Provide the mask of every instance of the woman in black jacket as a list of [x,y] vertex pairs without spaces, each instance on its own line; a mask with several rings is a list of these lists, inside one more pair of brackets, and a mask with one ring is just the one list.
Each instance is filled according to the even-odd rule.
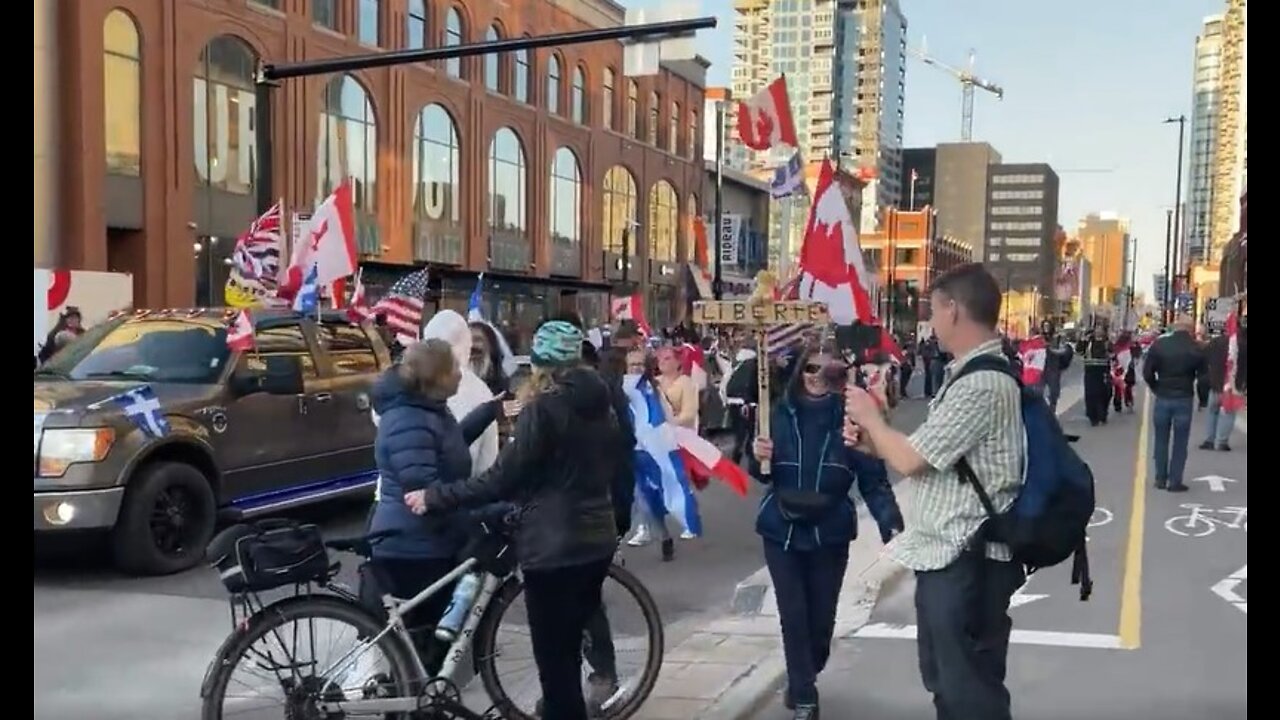
[[544,708],[543,720],[584,720],[587,716],[581,681],[582,639],[589,620],[601,606],[601,588],[618,542],[610,489],[620,457],[630,452],[610,402],[608,386],[596,371],[582,365],[583,332],[569,323],[554,321],[542,325],[535,334],[531,356],[534,372],[524,388],[525,399],[512,439],[489,470],[474,479],[448,484],[436,484],[405,496],[406,503],[418,513],[447,511],[506,499],[522,506],[514,544],[523,573],[525,601],[535,661],[538,668]]

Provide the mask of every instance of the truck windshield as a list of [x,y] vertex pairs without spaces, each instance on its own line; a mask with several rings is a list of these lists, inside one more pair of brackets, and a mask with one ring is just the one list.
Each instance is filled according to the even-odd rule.
[[209,320],[164,318],[126,321],[95,337],[88,333],[50,359],[38,372],[74,380],[121,378],[173,383],[207,384],[217,382],[229,356],[224,325]]

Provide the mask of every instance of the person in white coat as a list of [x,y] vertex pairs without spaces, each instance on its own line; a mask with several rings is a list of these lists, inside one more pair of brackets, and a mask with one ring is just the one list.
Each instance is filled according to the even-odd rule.
[[[423,328],[422,340],[438,338],[449,343],[462,370],[462,377],[457,392],[447,400],[448,407],[455,418],[463,418],[480,405],[493,399],[494,395],[484,381],[471,369],[470,360],[472,341],[471,328],[463,316],[452,310],[442,310],[434,315]],[[493,423],[470,447],[472,462],[471,476],[476,477],[491,467],[497,459],[499,450],[498,427]]]

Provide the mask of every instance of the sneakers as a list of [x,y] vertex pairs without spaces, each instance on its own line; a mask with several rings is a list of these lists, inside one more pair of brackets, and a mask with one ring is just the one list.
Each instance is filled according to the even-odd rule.
[[1206,440],[1198,446],[1200,450],[1214,450],[1214,444],[1212,441]]
[[685,540],[690,540],[697,539],[699,536],[695,534],[688,530],[684,530],[680,535],[680,539]]
[[631,538],[627,541],[627,545],[633,547],[641,547],[649,544],[652,540],[648,527],[645,525],[640,525],[633,534]]
[[819,720],[820,716],[818,705],[797,705],[794,711],[793,720]]

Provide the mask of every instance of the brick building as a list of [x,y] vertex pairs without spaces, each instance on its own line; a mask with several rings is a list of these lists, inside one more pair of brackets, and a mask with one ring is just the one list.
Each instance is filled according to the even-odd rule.
[[973,262],[973,248],[958,239],[938,234],[937,214],[930,206],[917,211],[903,211],[892,208],[884,209],[879,231],[862,234],[860,241],[871,267],[876,271],[881,292],[878,312],[880,317],[893,317],[892,328],[903,332],[914,332],[917,320],[928,320],[927,292],[937,276],[961,264]]
[[[703,92],[706,61],[667,62],[656,77],[623,77],[622,46],[615,41],[285,81],[274,92],[273,144],[274,192],[290,209],[309,209],[345,176],[354,178],[359,245],[367,281],[375,291],[415,263],[433,265],[433,298],[445,306],[464,306],[479,271],[487,272],[490,312],[501,322],[527,324],[568,303],[592,319],[604,312],[610,283],[621,280],[623,233],[632,256],[628,278],[648,289],[650,319],[659,324],[677,316],[682,263],[690,246],[690,215],[701,213]],[[138,306],[217,304],[233,240],[255,216],[254,71],[259,61],[283,62],[620,25],[625,11],[607,0],[60,0],[37,12],[36,95],[53,94],[37,108],[37,124],[54,128],[56,143],[36,142],[36,259],[44,234],[46,263],[72,268],[132,272]]]

